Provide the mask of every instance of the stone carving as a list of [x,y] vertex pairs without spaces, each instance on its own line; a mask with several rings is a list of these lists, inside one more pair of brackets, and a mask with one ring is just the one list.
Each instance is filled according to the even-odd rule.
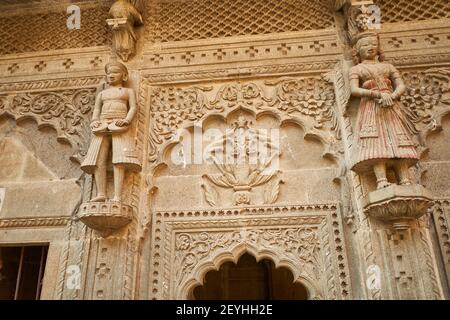
[[360,63],[350,69],[350,83],[352,95],[361,98],[357,123],[358,148],[352,170],[359,172],[373,170],[377,179],[377,188],[381,189],[390,185],[386,176],[386,166],[392,166],[398,177],[400,186],[411,184],[408,168],[418,162],[418,157],[413,138],[417,131],[408,114],[409,108],[398,101],[404,93],[406,88],[400,74],[395,67],[388,63],[378,61],[380,53],[378,38],[375,33],[369,32],[360,34],[356,47]]
[[333,23],[332,13],[324,9],[326,0],[309,1],[305,0],[281,0],[274,2],[259,0],[250,2],[245,0],[214,0],[210,1],[190,0],[189,7],[183,1],[157,1],[148,6],[147,14],[149,21],[146,29],[147,41],[151,43],[159,42],[180,41],[250,35],[291,32],[306,30],[313,30],[332,27]]
[[[411,107],[400,100],[406,91],[406,87],[400,74],[394,66],[382,61],[378,35],[372,32],[364,32],[359,35],[356,45],[358,64],[350,69],[350,88],[353,96],[361,97],[356,127],[357,141],[357,149],[351,169],[359,174],[367,173],[371,171],[376,175],[377,190],[369,193],[365,198],[364,209],[365,213],[382,220],[392,222],[395,228],[400,229],[409,228],[408,220],[418,218],[425,214],[432,203],[431,193],[421,186],[412,184],[409,169],[418,162],[419,158],[415,137],[419,132],[414,121],[416,117]],[[398,185],[387,180],[387,168],[392,168],[397,176]]]
[[143,19],[141,14],[135,6],[136,5],[129,0],[117,0],[112,6],[109,12],[110,19],[107,19],[107,23],[112,28],[113,36],[113,47],[116,54],[124,61],[128,61],[131,56],[135,54],[136,48],[137,36],[135,32],[135,27],[143,24]]
[[375,1],[376,4],[380,6],[380,8],[383,13],[383,23],[390,23],[436,19],[442,19],[449,18],[449,8],[447,0],[430,0],[426,1],[414,0],[413,1],[407,0],[398,0],[396,1]]
[[83,89],[58,90],[46,92],[37,92],[17,93],[10,95],[0,95],[0,116],[7,114],[11,116],[17,121],[28,118],[32,118],[37,122],[39,127],[50,126],[57,130],[58,138],[67,141],[72,145],[74,152],[72,160],[80,162],[86,153],[89,136],[88,118],[91,114],[95,90],[94,88],[85,88]]
[[408,220],[420,218],[432,205],[432,194],[426,189],[419,185],[401,186],[394,185],[387,188],[375,191],[368,194],[364,200],[365,204],[365,212],[369,215],[384,221],[392,221],[395,228],[399,230],[405,229],[409,227]]
[[447,282],[450,286],[450,199],[441,199],[434,202],[434,206],[432,212],[433,218],[437,232],[440,250],[444,258],[444,268],[446,272],[447,276]]
[[252,188],[269,183],[264,195],[264,200],[267,205],[273,203],[277,200],[279,192],[279,184],[283,181],[279,179],[268,183],[279,175],[277,168],[277,161],[280,154],[277,145],[278,141],[273,141],[267,133],[249,128],[251,124],[242,114],[233,125],[233,130],[227,133],[220,139],[214,142],[208,146],[209,157],[221,173],[213,175],[204,175],[203,178],[209,182],[204,182],[203,187],[207,202],[212,206],[216,206],[218,201],[218,192],[208,183],[210,182],[219,188],[233,188],[234,192],[234,201],[236,205],[246,205],[254,203],[251,196]]
[[[95,215],[96,220],[104,218],[104,228],[111,229],[108,221],[110,217],[103,211],[107,209],[114,210],[114,206],[106,206],[101,204],[107,200],[107,168],[109,152],[112,146],[112,161],[114,169],[114,196],[111,200],[119,206],[116,213],[111,212],[115,216],[125,213],[124,217],[125,221],[129,220],[128,209],[120,209],[122,204],[122,190],[126,169],[140,172],[141,166],[135,147],[134,133],[131,129],[132,123],[138,111],[138,107],[134,90],[123,86],[128,78],[127,68],[119,62],[114,62],[106,65],[105,69],[109,86],[97,95],[91,125],[93,136],[87,155],[80,167],[89,174],[94,174],[97,188],[97,196],[90,201],[103,209],[102,214]],[[87,206],[80,216],[84,223],[88,223],[89,219],[94,217]],[[98,229],[102,223],[98,221],[89,225]]]
[[232,248],[240,243],[245,242],[256,247],[267,248],[276,251],[283,251],[301,266],[305,273],[309,275],[311,279],[319,279],[320,253],[320,243],[317,228],[307,227],[303,227],[295,228],[290,228],[253,229],[248,231],[216,232],[184,233],[178,234],[175,241],[175,258],[174,265],[177,267],[174,275],[177,283],[183,283],[185,279],[200,262],[209,256],[214,256],[215,253],[221,249]]
[[[109,44],[108,28],[104,22],[107,17],[108,9],[107,5],[92,4],[92,1],[77,4],[81,7],[82,32],[78,32],[73,30],[68,29],[66,24],[67,16],[66,12],[67,4],[60,1],[55,5],[61,7],[57,10],[53,10],[47,11],[49,6],[36,2],[33,7],[15,9],[21,11],[10,14],[3,14],[0,18],[0,36],[2,40],[0,44],[0,55],[16,54],[29,52],[59,50],[64,49],[104,46]],[[38,30],[43,37],[36,37],[36,30]]]
[[[154,162],[158,160],[158,146],[171,139],[175,136],[176,130],[201,120],[211,113],[228,113],[238,108],[243,108],[251,110],[257,113],[267,111],[277,114],[284,118],[294,118],[298,117],[304,119],[305,131],[312,134],[323,135],[320,139],[327,142],[330,138],[323,132],[335,129],[335,118],[333,107],[335,99],[332,87],[323,79],[316,77],[311,78],[284,78],[274,81],[267,81],[262,85],[251,82],[225,84],[216,91],[214,98],[210,98],[213,88],[204,86],[193,86],[185,88],[175,87],[150,87],[150,99],[149,103],[154,120],[151,125],[149,144],[149,161]],[[325,126],[328,121],[329,125]]]
[[275,262],[276,267],[283,266],[288,267],[294,275],[294,280],[304,283],[308,288],[311,299],[330,299],[347,298],[351,293],[348,275],[347,256],[340,219],[335,204],[321,205],[248,207],[240,209],[227,209],[203,211],[155,212],[153,218],[152,238],[155,244],[152,249],[150,274],[152,286],[149,298],[158,298],[167,299],[171,298],[186,299],[190,290],[202,282],[207,271],[219,268],[223,261],[237,261],[242,253],[249,252],[257,258],[268,257]]

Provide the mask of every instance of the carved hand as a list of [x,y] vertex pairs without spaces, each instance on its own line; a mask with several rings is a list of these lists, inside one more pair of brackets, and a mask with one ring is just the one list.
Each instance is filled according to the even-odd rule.
[[101,123],[101,122],[97,120],[93,120],[95,121],[92,121],[90,125],[91,129],[94,129],[99,127]]
[[116,123],[117,126],[120,127],[128,126],[130,123],[131,122],[126,119],[121,119],[123,120],[117,120]]
[[382,106],[385,107],[389,107],[393,105],[394,103],[393,98],[392,100],[391,94],[384,92],[381,93],[381,98]]

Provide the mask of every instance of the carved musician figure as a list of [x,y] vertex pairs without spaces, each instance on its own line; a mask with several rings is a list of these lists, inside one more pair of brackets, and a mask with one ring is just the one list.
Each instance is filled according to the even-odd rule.
[[400,103],[400,98],[404,93],[406,88],[401,76],[397,69],[391,64],[384,62],[380,49],[379,39],[376,33],[369,31],[360,34],[356,44],[356,51],[357,65],[350,69],[350,83],[352,96],[361,97],[357,122],[357,136],[358,150],[352,170],[361,173],[373,170],[377,180],[377,189],[381,189],[390,185],[387,178],[387,168],[392,167],[396,174],[400,185],[411,184],[409,172],[409,168],[419,160],[413,138],[417,130],[408,115],[408,109]]
[[109,87],[102,91],[97,95],[91,124],[91,128],[94,134],[86,156],[81,167],[87,173],[94,174],[97,190],[97,196],[90,202],[104,202],[107,198],[107,169],[109,153],[112,145],[112,159],[114,175],[114,197],[111,201],[121,202],[122,189],[124,180],[125,170],[130,169],[134,171],[138,171],[142,168],[135,150],[135,146],[133,134],[129,127],[134,118],[138,109],[134,90],[123,86],[124,82],[128,80],[128,71],[125,65],[115,62],[105,65],[106,77]]

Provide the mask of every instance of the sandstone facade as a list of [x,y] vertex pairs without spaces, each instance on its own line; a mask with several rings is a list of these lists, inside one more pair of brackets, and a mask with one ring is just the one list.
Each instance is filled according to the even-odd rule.
[[[0,9],[0,248],[34,245],[48,246],[40,298],[45,299],[177,299],[245,297],[233,294],[237,281],[247,282],[258,298],[266,295],[257,286],[267,280],[255,262],[260,261],[275,275],[272,289],[280,298],[337,299],[448,299],[450,295],[450,58],[449,3],[445,0],[382,0],[364,1],[342,0],[187,0],[109,1],[3,0]],[[413,160],[400,167],[397,160],[408,156],[388,155],[379,147],[375,157],[358,157],[361,140],[361,114],[365,99],[378,107],[398,105],[405,116],[380,118],[391,130],[382,140],[387,144],[406,135]],[[109,89],[98,105],[114,111],[136,104],[136,114],[119,123],[113,116],[102,130],[112,138],[111,157],[103,163],[106,168],[106,194],[100,198],[95,182],[96,158],[88,163],[89,154],[97,154],[103,141],[92,124],[96,102]],[[355,68],[361,60],[361,39],[370,31],[377,53],[372,62],[396,70],[384,79],[394,84],[387,95],[357,91],[377,88],[379,77],[359,79]],[[123,76],[112,92],[104,72],[107,63]],[[243,272],[223,277],[233,267],[235,262]],[[120,127],[127,127],[127,139],[118,138]],[[293,282],[302,288],[288,296],[281,295],[292,290]],[[0,268],[8,263],[6,254],[0,256]],[[412,128],[394,122],[401,118]],[[124,162],[134,168],[119,169]],[[221,296],[211,296],[211,292],[223,292]],[[237,162],[227,163],[227,155]]]

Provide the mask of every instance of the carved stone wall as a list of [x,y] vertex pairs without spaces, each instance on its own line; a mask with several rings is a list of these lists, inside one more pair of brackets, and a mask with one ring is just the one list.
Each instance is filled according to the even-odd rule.
[[284,0],[273,2],[263,0],[251,1],[240,0],[236,1],[228,0],[223,1],[215,0],[206,1],[198,0],[188,0],[164,1],[151,1],[148,7],[146,29],[147,41],[156,42],[162,42],[181,41],[239,36],[289,32],[305,30],[314,30],[330,28],[334,25],[333,17],[329,11],[323,10],[326,1]]
[[[408,87],[402,101],[419,132],[415,139],[422,160],[411,171],[415,181],[430,189],[435,201],[429,213],[400,230],[366,215],[363,200],[375,183],[375,176],[354,174],[348,167],[356,141],[355,126],[359,100],[350,96],[348,70],[353,65],[342,25],[343,12],[333,12],[333,1],[282,0],[276,1],[160,0],[132,1],[144,15],[144,26],[134,28],[137,36],[136,53],[125,63],[130,73],[126,87],[136,90],[139,110],[132,128],[134,141],[142,166],[142,173],[126,173],[123,196],[132,211],[130,224],[107,237],[89,228],[78,219],[80,205],[96,194],[92,177],[79,170],[92,136],[89,126],[96,94],[105,87],[104,65],[115,59],[111,53],[111,34],[105,20],[112,0],[77,1],[82,10],[81,30],[66,30],[66,7],[57,0],[7,1],[0,3],[0,74],[0,244],[51,243],[42,297],[53,299],[191,299],[194,287],[202,285],[207,273],[228,261],[235,262],[246,252],[289,269],[295,280],[305,286],[311,299],[446,299],[450,298],[449,224],[450,156],[448,142],[450,129],[448,1],[374,1],[382,10],[381,46],[387,60],[399,69]],[[268,175],[261,175],[261,168],[245,164],[224,167],[216,161],[195,163],[194,144],[202,143],[202,153],[212,140],[203,135],[210,129],[220,129],[219,144],[235,138],[235,132],[255,132],[277,151],[278,168]],[[274,129],[279,131],[279,146],[275,148],[269,132]],[[112,168],[108,168],[108,186],[112,185]]]
[[449,13],[450,7],[448,2],[444,0],[416,1],[398,0],[400,1],[379,0],[375,0],[374,3],[379,6],[383,15],[381,20],[385,23],[389,23],[424,20],[437,19],[450,18]]
[[[99,6],[86,3],[80,4],[82,29],[77,29],[69,30],[67,27],[67,21],[68,15],[66,11],[67,6],[62,5],[58,0],[51,3],[46,2],[46,1],[34,4],[32,8],[28,7],[17,7],[17,1],[12,1],[10,7],[6,6],[9,5],[2,0],[0,18],[0,37],[2,40],[0,46],[0,55],[14,54],[38,51],[48,51],[62,49],[91,47],[98,46],[104,46],[110,44],[110,38],[108,28],[105,22],[111,1],[105,1]],[[24,16],[24,10],[29,12]]]

